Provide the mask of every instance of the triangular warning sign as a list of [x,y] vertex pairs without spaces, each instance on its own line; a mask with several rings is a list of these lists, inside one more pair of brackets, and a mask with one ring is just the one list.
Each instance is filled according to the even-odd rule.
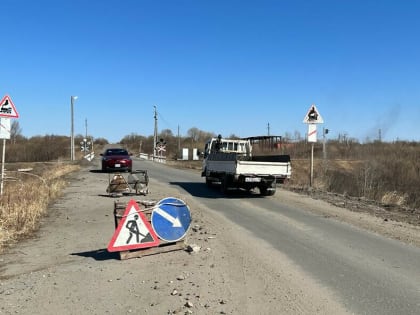
[[131,199],[127,205],[126,209],[121,219],[107,248],[108,252],[122,251],[143,248],[153,247],[159,245],[159,240],[151,225],[144,214],[140,209],[136,201]]
[[312,104],[304,118],[303,123],[312,124],[322,124],[324,121],[315,105],[316,104]]
[[13,103],[11,99],[7,94],[1,101],[0,104],[0,117],[13,118],[18,118],[19,116]]

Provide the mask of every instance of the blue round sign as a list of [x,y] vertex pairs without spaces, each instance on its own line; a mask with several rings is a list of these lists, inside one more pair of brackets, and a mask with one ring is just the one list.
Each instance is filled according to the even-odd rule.
[[186,235],[191,223],[191,216],[189,208],[182,200],[172,197],[161,199],[157,204],[151,214],[151,224],[158,237],[163,240],[169,242],[173,242],[181,240]]

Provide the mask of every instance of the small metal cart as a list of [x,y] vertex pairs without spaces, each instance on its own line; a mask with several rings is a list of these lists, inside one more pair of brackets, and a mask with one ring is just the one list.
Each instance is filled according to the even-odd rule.
[[147,195],[149,192],[148,183],[149,185],[149,179],[148,175],[147,170],[136,170],[129,172],[127,178],[121,173],[115,173],[109,175],[109,183],[106,191],[110,196],[115,197],[125,195]]

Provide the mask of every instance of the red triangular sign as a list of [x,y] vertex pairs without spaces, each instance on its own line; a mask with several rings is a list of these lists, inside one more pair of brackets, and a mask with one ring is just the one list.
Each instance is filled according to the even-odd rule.
[[13,118],[17,118],[20,116],[19,115],[11,99],[7,94],[1,101],[0,104],[0,117]]
[[121,219],[107,248],[109,252],[123,251],[142,248],[154,247],[159,245],[159,239],[143,212],[141,212],[139,206],[135,200],[131,199],[127,205],[126,209]]

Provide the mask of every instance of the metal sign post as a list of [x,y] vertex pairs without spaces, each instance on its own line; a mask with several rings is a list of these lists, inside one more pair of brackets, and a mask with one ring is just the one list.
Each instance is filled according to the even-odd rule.
[[3,139],[3,152],[1,160],[1,177],[0,192],[0,196],[3,196],[4,185],[4,181],[6,176],[4,165],[6,161],[6,139],[10,139],[10,118],[8,118],[0,117],[0,139]]
[[310,170],[310,187],[312,187],[313,183],[313,176],[314,170],[313,172],[314,166],[314,143],[312,143],[311,146],[311,153]]
[[317,142],[317,128],[316,124],[312,123],[310,124],[308,124],[308,142],[311,142],[311,152],[310,171],[310,187],[312,187],[313,181],[313,176],[314,170],[313,172],[314,166],[314,143]]
[[5,173],[5,155],[6,139],[3,139],[3,144],[2,161],[1,179],[0,196],[3,196],[4,183]]
[[317,141],[317,124],[321,124],[324,122],[322,117],[319,113],[315,105],[316,104],[312,104],[304,118],[303,123],[309,124],[308,125],[308,142],[311,142],[311,148],[310,171],[310,186],[311,188],[313,184],[314,170],[314,145]]
[[6,95],[0,102],[0,139],[3,139],[2,162],[1,175],[0,192],[0,196],[3,196],[5,176],[5,157],[6,143],[6,139],[10,139],[11,127],[10,118],[18,118],[19,115],[10,97],[11,96]]
[[1,174],[0,195],[1,197],[3,194],[4,187],[5,171],[5,155],[6,139],[10,139],[10,119],[8,118],[0,117],[0,139],[3,139],[3,146],[2,161]]

